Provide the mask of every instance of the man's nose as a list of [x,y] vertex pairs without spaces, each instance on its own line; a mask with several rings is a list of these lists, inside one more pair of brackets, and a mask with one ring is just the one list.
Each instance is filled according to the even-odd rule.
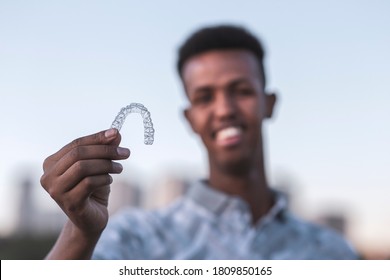
[[232,96],[225,92],[221,92],[217,94],[217,96],[214,108],[214,113],[216,117],[223,118],[230,118],[235,117],[237,106],[236,106],[234,98]]

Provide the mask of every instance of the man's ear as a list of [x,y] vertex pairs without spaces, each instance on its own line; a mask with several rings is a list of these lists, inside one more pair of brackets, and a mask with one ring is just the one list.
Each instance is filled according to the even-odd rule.
[[271,118],[273,114],[277,99],[277,95],[274,93],[266,93],[265,97],[266,99],[265,117],[266,118]]
[[183,114],[185,118],[191,127],[192,131],[196,133],[197,133],[197,131],[192,118],[192,114],[190,113],[192,113],[190,108],[187,108],[183,110]]

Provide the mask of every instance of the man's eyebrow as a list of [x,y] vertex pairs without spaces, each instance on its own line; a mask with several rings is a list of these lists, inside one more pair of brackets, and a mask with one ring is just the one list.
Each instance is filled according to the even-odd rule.
[[194,94],[203,93],[207,92],[211,92],[213,91],[213,87],[209,85],[202,85],[204,86],[200,86],[196,88],[195,89],[195,90],[190,93]]
[[232,81],[228,84],[228,87],[233,87],[243,84],[249,85],[250,83],[250,81],[244,78],[238,78]]
[[[194,95],[202,93],[209,93],[213,92],[214,88],[212,85],[207,85],[207,84],[205,85],[201,85],[196,88],[191,92],[189,92],[189,95]],[[230,83],[226,85],[226,88],[232,88],[241,85],[246,84],[244,85],[249,85],[251,84],[249,80],[243,77],[239,77],[229,82]]]

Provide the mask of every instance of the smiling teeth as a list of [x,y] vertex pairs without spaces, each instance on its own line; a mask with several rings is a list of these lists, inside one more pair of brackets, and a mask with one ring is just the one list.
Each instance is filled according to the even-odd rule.
[[238,136],[240,135],[242,131],[241,128],[235,127],[229,127],[224,129],[223,129],[218,132],[217,135],[217,140],[222,140]]

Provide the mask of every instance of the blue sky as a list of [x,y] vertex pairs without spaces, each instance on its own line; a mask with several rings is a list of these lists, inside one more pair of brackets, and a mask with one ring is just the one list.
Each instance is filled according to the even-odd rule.
[[137,170],[140,176],[153,177],[181,167],[193,168],[203,175],[207,169],[204,151],[198,138],[193,135],[180,114],[186,103],[175,69],[176,50],[185,37],[197,28],[208,24],[233,23],[245,26],[262,39],[267,51],[266,64],[270,90],[277,91],[279,98],[275,118],[266,124],[266,138],[268,171],[271,183],[279,185],[282,177],[299,188],[299,199],[313,212],[330,203],[345,205],[355,213],[356,227],[363,228],[362,235],[368,239],[373,237],[375,232],[390,235],[390,159],[390,131],[387,126],[390,119],[390,51],[390,2],[385,1],[162,1],[0,1],[0,104],[2,136],[0,140],[0,229],[10,224],[13,208],[14,187],[24,169],[34,168],[39,181],[40,167],[44,159],[75,138],[108,128],[120,108],[132,102],[142,102],[151,113],[156,132],[154,145],[150,147],[143,144],[143,128],[139,116],[129,116],[122,130],[122,145],[130,148],[133,156],[124,164],[125,168]]

